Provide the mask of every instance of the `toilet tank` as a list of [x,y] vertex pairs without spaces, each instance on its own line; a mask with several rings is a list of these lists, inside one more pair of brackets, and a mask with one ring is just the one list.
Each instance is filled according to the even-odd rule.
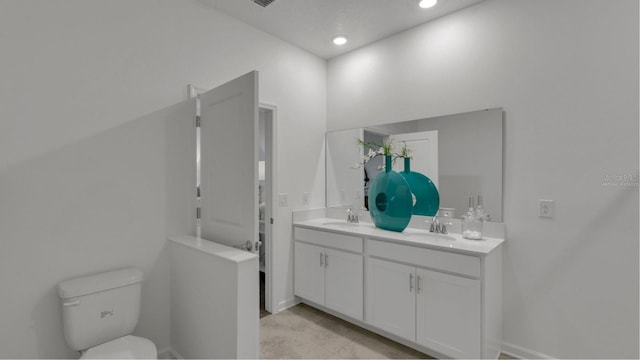
[[140,310],[141,286],[143,274],[138,268],[127,268],[68,280],[58,283],[58,294],[62,300],[63,322],[64,334],[68,345],[75,350],[83,350],[129,334],[134,330],[137,324]]

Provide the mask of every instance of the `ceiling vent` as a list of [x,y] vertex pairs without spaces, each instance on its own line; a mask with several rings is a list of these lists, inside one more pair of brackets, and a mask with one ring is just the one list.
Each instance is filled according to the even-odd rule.
[[253,2],[263,7],[266,7],[274,2],[276,0],[250,0]]

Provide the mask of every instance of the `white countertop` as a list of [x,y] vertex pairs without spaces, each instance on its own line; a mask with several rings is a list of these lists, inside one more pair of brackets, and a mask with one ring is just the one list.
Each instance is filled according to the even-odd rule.
[[220,257],[221,258],[232,262],[239,263],[250,260],[257,259],[257,255],[252,253],[228,246],[204,239],[191,236],[177,236],[168,239],[173,242],[211,255]]
[[371,239],[387,241],[414,246],[432,248],[440,250],[477,255],[486,255],[495,249],[503,243],[504,239],[485,237],[480,240],[471,240],[465,239],[459,234],[451,233],[447,235],[431,233],[426,230],[412,228],[408,228],[401,232],[397,232],[380,229],[376,227],[372,224],[363,222],[355,224],[345,222],[347,221],[331,218],[319,218],[317,219],[293,222],[294,226],[312,229],[365,237]]

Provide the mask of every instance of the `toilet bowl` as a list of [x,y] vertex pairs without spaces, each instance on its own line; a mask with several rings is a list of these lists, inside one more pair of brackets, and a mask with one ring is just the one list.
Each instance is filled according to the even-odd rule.
[[81,352],[81,359],[157,359],[157,350],[155,344],[150,340],[140,337],[131,335],[137,324],[140,310],[141,286],[143,275],[139,269],[133,268],[128,268],[66,280],[58,284],[58,293],[62,301],[64,333],[68,345],[73,349]]

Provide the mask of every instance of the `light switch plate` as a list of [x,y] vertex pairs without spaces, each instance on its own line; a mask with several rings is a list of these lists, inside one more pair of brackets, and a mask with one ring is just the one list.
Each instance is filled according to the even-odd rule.
[[288,193],[280,193],[279,196],[279,205],[280,207],[284,207],[288,206]]
[[303,192],[302,196],[302,200],[303,206],[308,206],[309,204],[309,193],[307,192]]
[[553,200],[541,200],[543,199],[539,200],[539,217],[544,218],[554,218],[555,214],[555,205]]

